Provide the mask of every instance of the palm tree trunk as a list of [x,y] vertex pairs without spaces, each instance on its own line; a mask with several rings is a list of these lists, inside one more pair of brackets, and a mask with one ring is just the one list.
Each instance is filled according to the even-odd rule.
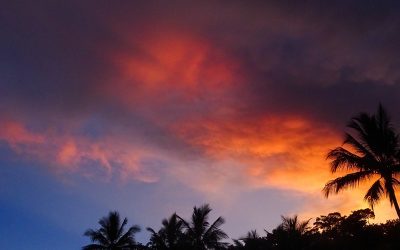
[[390,197],[391,195],[390,199],[392,202],[395,208],[397,214],[400,220],[400,208],[396,198],[396,195],[394,189],[390,190],[393,192],[389,192]]
[[395,195],[394,193],[393,197],[394,195],[393,203],[395,207],[397,214],[400,220],[400,208]]

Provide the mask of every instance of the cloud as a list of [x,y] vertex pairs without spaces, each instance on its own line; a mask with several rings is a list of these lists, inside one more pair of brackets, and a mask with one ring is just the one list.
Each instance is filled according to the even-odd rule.
[[[337,199],[324,200],[319,192],[331,177],[325,157],[327,150],[341,144],[341,132],[346,121],[357,112],[374,110],[380,100],[390,108],[398,106],[400,96],[398,51],[399,33],[398,4],[383,4],[376,7],[371,3],[339,1],[327,6],[314,3],[233,2],[228,3],[171,1],[159,5],[141,2],[112,4],[96,3],[33,5],[12,4],[1,10],[4,27],[0,49],[4,56],[0,71],[0,114],[5,114],[1,120],[0,140],[10,146],[20,157],[35,161],[58,173],[74,173],[106,180],[114,178],[154,183],[163,178],[180,182],[202,193],[221,196],[228,190],[281,189],[293,195],[311,196],[306,200],[320,210],[361,206],[355,198],[363,196],[355,192]],[[313,211],[312,207],[304,206],[305,211]]]
[[215,108],[219,102],[219,98],[228,97],[233,91],[234,86],[240,81],[240,71],[238,61],[221,51],[208,41],[190,33],[181,33],[173,30],[168,31],[144,33],[140,40],[134,38],[127,38],[131,45],[131,49],[118,50],[110,52],[110,59],[119,74],[117,81],[104,83],[102,91],[106,97],[123,104],[124,108],[141,114],[157,122],[170,121],[174,119],[179,119],[179,116],[190,116],[208,112],[209,108]]
[[246,118],[230,121],[190,120],[183,124],[174,124],[173,129],[177,135],[189,143],[201,148],[206,157],[216,160],[234,159],[247,167],[243,174],[252,178],[261,185],[265,186],[287,188],[309,188],[313,189],[317,186],[321,187],[321,180],[328,176],[327,162],[325,162],[325,156],[327,151],[339,142],[338,136],[325,124],[321,124],[298,117],[272,115],[264,117]]
[[[145,148],[126,141],[121,138],[104,135],[98,138],[93,138],[72,131],[60,133],[54,131],[48,130],[38,132],[30,130],[23,122],[12,120],[5,120],[1,122],[3,128],[0,137],[0,141],[4,142],[12,148],[20,157],[38,162],[48,167],[50,171],[60,174],[75,173],[81,174],[89,178],[95,178],[101,180],[109,180],[115,176],[121,180],[135,180],[143,182],[156,182],[159,178],[159,171],[162,167],[164,163],[162,157],[154,149],[150,151]],[[157,154],[157,158],[153,157]]]
[[[172,130],[190,144],[200,148],[204,154],[203,158],[208,158],[211,166],[202,165],[203,169],[191,168],[197,173],[195,177],[187,173],[180,177],[186,180],[187,185],[206,193],[213,199],[223,200],[228,203],[235,199],[234,197],[249,190],[281,190],[286,191],[288,196],[299,197],[304,200],[303,205],[291,210],[293,214],[297,213],[304,217],[314,217],[334,211],[339,211],[345,214],[369,206],[363,199],[364,195],[373,182],[371,181],[362,184],[353,190],[347,190],[336,196],[332,195],[327,199],[323,196],[322,189],[328,181],[348,172],[343,171],[333,174],[329,170],[329,163],[325,158],[328,151],[342,144],[342,136],[329,126],[331,125],[298,117],[271,115],[264,118],[259,117],[229,121],[191,120],[184,124],[175,124]],[[394,213],[389,203],[383,200],[375,209],[377,222],[381,222],[394,217]]]
[[17,147],[17,145],[22,144],[31,144],[42,143],[44,139],[41,135],[39,135],[32,133],[26,129],[24,125],[18,122],[11,120],[2,120],[1,123],[0,139],[7,141],[8,143],[14,147]]

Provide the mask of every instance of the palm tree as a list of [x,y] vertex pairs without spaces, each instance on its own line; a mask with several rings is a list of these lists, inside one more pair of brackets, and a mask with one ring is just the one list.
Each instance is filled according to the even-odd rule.
[[91,244],[87,245],[82,248],[84,250],[126,250],[135,248],[136,242],[134,238],[134,234],[140,231],[139,226],[135,225],[131,227],[124,233],[124,229],[128,222],[126,217],[121,224],[120,216],[118,212],[114,211],[109,213],[108,216],[101,219],[99,221],[101,228],[97,230],[89,229],[83,235],[90,237],[91,241],[96,243]]
[[164,219],[162,222],[162,228],[157,232],[150,227],[146,229],[151,233],[150,244],[154,249],[161,250],[166,250],[171,249],[175,250],[180,248],[183,244],[182,242],[183,234],[182,229],[183,231],[183,223],[178,217],[175,212],[169,219]]
[[190,242],[191,246],[190,249],[199,250],[215,249],[219,249],[226,245],[225,243],[219,242],[223,239],[228,238],[227,234],[219,228],[225,221],[223,217],[218,217],[211,225],[208,221],[209,217],[209,213],[213,210],[206,204],[198,208],[194,207],[190,223],[179,217],[183,223],[184,228],[186,229],[185,232],[186,236]]
[[237,240],[233,238],[234,246],[236,249],[251,250],[263,250],[270,249],[270,248],[267,243],[266,237],[262,237],[258,234],[256,230],[252,230],[248,232],[246,236],[241,238]]
[[282,222],[279,227],[281,227],[283,231],[288,232],[295,233],[301,235],[302,235],[307,231],[309,222],[311,219],[305,221],[301,221],[299,220],[297,215],[293,216],[295,217],[288,217],[282,216]]
[[266,231],[267,235],[267,239],[270,245],[274,246],[273,249],[295,250],[300,249],[306,249],[307,241],[306,233],[308,232],[308,224],[311,219],[304,221],[299,221],[297,214],[293,217],[286,217],[282,216],[282,223],[275,229],[270,233]]
[[363,198],[368,202],[372,209],[379,202],[383,195],[389,198],[391,205],[395,207],[397,214],[400,219],[400,209],[396,198],[395,189],[400,183],[396,178],[400,171],[400,151],[399,138],[387,114],[381,104],[379,106],[376,114],[370,115],[366,113],[362,113],[352,118],[347,127],[352,129],[353,133],[346,133],[343,145],[348,145],[351,149],[348,150],[342,147],[338,147],[328,153],[327,159],[331,159],[331,172],[334,173],[340,170],[344,170],[351,171],[351,173],[328,182],[325,186],[323,190],[327,198],[332,193],[337,193],[347,188],[353,188],[359,185],[360,182],[377,178]]

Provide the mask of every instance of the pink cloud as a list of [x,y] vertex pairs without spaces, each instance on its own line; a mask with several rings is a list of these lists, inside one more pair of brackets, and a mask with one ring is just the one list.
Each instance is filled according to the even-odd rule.
[[[97,139],[93,139],[70,132],[59,134],[54,131],[49,130],[40,132],[34,132],[28,129],[24,123],[19,121],[7,121],[0,122],[3,126],[0,136],[0,141],[4,141],[7,144],[19,155],[30,160],[37,161],[47,166],[52,171],[59,174],[68,173],[79,173],[90,178],[97,178],[106,180],[116,175],[123,180],[127,180],[132,179],[145,182],[155,182],[159,178],[158,173],[148,169],[144,170],[144,165],[140,162],[144,159],[151,158],[155,153],[137,145],[132,144],[118,137],[105,136]],[[98,170],[93,173],[94,168]]]

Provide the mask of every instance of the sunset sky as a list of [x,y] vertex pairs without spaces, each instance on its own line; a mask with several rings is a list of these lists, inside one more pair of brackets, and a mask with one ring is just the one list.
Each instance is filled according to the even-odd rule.
[[[317,1],[38,1],[8,1],[0,5],[0,244],[4,249],[78,249],[90,241],[82,235],[87,228],[97,228],[97,220],[112,210],[117,210],[132,223],[143,227],[136,239],[145,243],[149,239],[145,227],[160,228],[162,219],[176,212],[186,219],[190,216],[193,206],[208,203],[213,208],[212,220],[221,214],[228,221],[222,227],[232,239],[240,237],[250,230],[271,230],[279,224],[281,215],[298,215],[304,220],[338,210],[345,214],[368,205],[363,201],[366,185],[326,199],[321,191],[327,181],[335,177],[329,171],[329,162],[325,159],[328,151],[342,144],[346,124],[352,116],[362,111],[374,112],[380,102],[385,106],[396,125],[400,125],[400,1]],[[375,208],[376,222],[397,217],[386,199]]]

